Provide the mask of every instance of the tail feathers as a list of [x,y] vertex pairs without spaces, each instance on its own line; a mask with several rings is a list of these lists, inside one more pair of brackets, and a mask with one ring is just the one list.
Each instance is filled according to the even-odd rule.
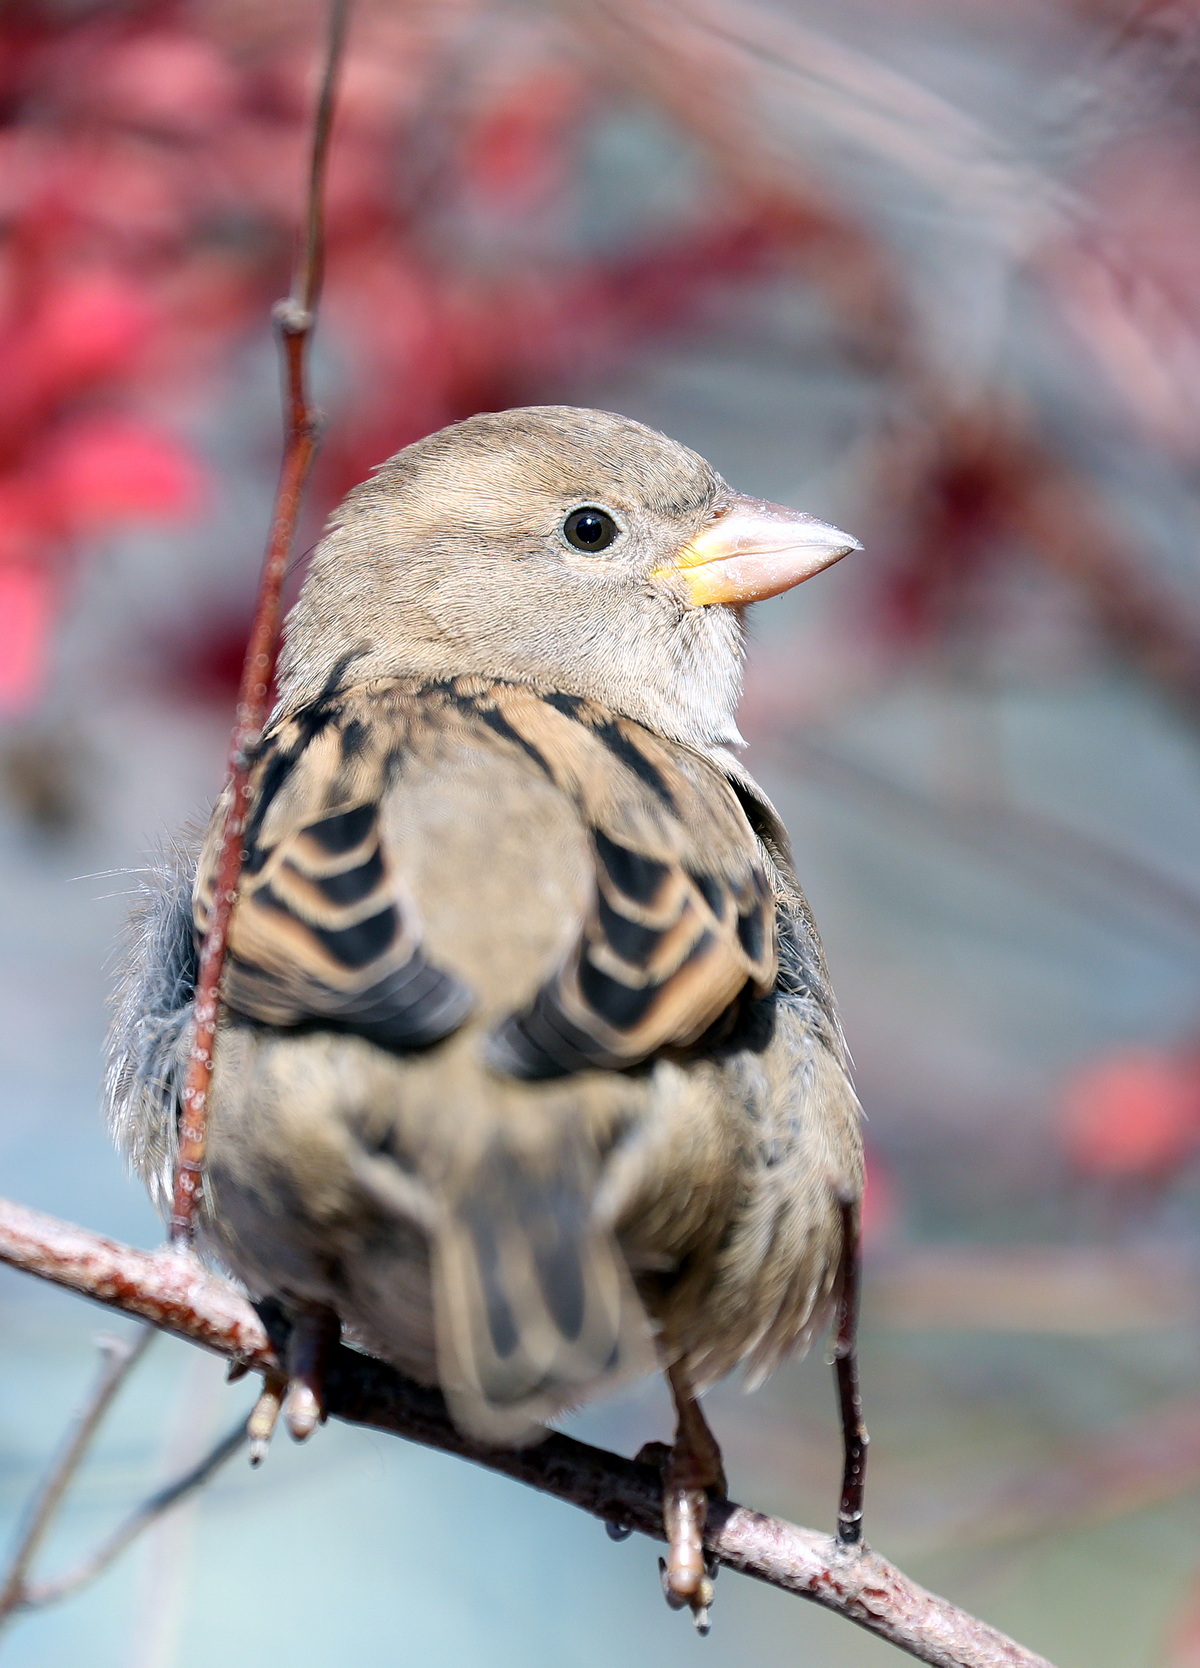
[[522,1175],[511,1163],[491,1162],[472,1178],[472,1188],[453,1205],[434,1232],[433,1267],[440,1378],[457,1422],[485,1441],[512,1444],[533,1439],[540,1423],[627,1378],[653,1370],[654,1354],[649,1325],[622,1255],[607,1229],[594,1220],[593,1191],[568,1178]]

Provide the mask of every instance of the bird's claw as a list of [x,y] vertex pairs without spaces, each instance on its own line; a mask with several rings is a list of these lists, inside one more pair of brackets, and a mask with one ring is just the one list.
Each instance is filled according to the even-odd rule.
[[684,1442],[677,1442],[673,1448],[661,1443],[647,1443],[638,1454],[639,1462],[659,1465],[663,1475],[663,1519],[668,1548],[667,1558],[658,1560],[664,1597],[672,1609],[690,1608],[697,1631],[703,1636],[709,1632],[716,1563],[706,1552],[702,1539],[708,1514],[710,1489],[723,1496],[726,1482],[717,1456],[700,1456]]
[[690,1485],[671,1475],[681,1469],[677,1455],[673,1454],[664,1474],[664,1522],[668,1543],[668,1552],[663,1571],[664,1592],[672,1609],[690,1607],[698,1632],[708,1632],[713,1586],[703,1542],[709,1500],[707,1488]]
[[314,1305],[301,1311],[294,1320],[286,1350],[287,1378],[268,1377],[248,1421],[251,1465],[261,1465],[281,1412],[290,1435],[298,1442],[306,1440],[328,1416],[323,1387],[324,1372],[330,1350],[339,1342],[340,1322],[331,1310]]
[[289,1380],[283,1415],[290,1434],[297,1443],[306,1440],[327,1417],[324,1384],[325,1371],[330,1353],[340,1340],[340,1323],[336,1314],[327,1307],[314,1304],[301,1309],[295,1317],[287,1348],[287,1361]]
[[257,1468],[264,1460],[282,1407],[287,1384],[281,1379],[268,1377],[264,1380],[263,1387],[247,1421],[247,1430],[250,1446],[250,1466]]
[[659,1557],[658,1565],[663,1594],[669,1607],[675,1611],[690,1605],[696,1632],[706,1637],[711,1628],[711,1608],[716,1569],[712,1561],[706,1561],[706,1572],[691,1599],[681,1596],[672,1586],[666,1559]]
[[326,1410],[317,1386],[305,1381],[297,1379],[290,1382],[283,1406],[283,1416],[290,1435],[297,1442],[305,1441],[326,1418]]

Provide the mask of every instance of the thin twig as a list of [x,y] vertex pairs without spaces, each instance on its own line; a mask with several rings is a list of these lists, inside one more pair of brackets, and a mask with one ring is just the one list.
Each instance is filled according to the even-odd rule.
[[857,1202],[845,1198],[840,1203],[842,1248],[834,1352],[834,1365],[842,1433],[844,1466],[838,1518],[838,1540],[845,1547],[857,1546],[862,1541],[866,1463],[870,1438],[864,1420],[858,1369],[858,1330],[861,1284],[861,1232],[860,1211]]
[[231,740],[226,790],[227,804],[211,914],[201,953],[194,1007],[194,1029],[184,1086],[170,1234],[174,1244],[186,1244],[190,1239],[201,1187],[206,1144],[207,1096],[212,1071],[220,987],[231,919],[243,860],[242,837],[249,804],[249,769],[267,717],[279,640],[282,584],[295,538],[302,497],[317,449],[319,425],[307,384],[307,349],[314,330],[322,275],[324,183],[338,74],[344,46],[350,0],[330,0],[323,73],[313,127],[303,235],[290,297],[274,309],[285,361],[285,435],[283,459]]
[[[950,1603],[922,1589],[868,1547],[844,1547],[828,1537],[723,1501],[711,1503],[705,1546],[720,1563],[836,1612],[934,1668],[1050,1668],[1049,1663]],[[342,1420],[386,1431],[475,1462],[587,1511],[605,1522],[616,1522],[661,1540],[663,1533],[661,1478],[658,1470],[552,1432],[535,1445],[520,1449],[489,1449],[466,1437],[453,1425],[439,1392],[413,1384],[384,1364],[341,1346],[330,1355],[324,1383],[329,1412]],[[0,1199],[0,1260],[121,1310],[147,1318],[179,1335],[262,1370],[279,1370],[279,1358],[259,1315],[228,1281],[203,1273],[191,1257],[168,1251],[142,1252]]]
[[63,1499],[80,1466],[113,1399],[156,1335],[153,1325],[144,1324],[128,1338],[105,1337],[99,1342],[104,1357],[97,1381],[75,1419],[60,1452],[31,1503],[7,1573],[0,1587],[0,1623],[30,1603],[29,1569],[56,1516]]
[[246,1419],[241,1419],[191,1468],[140,1503],[98,1548],[63,1575],[47,1581],[27,1585],[17,1608],[24,1610],[42,1608],[69,1596],[96,1578],[139,1536],[181,1502],[204,1486],[227,1461],[244,1446],[247,1439]]
[[323,73],[314,117],[306,198],[303,246],[299,267],[294,279],[291,301],[306,315],[305,328],[312,329],[323,277],[323,241],[326,168],[339,72],[345,44],[350,0],[330,0]]

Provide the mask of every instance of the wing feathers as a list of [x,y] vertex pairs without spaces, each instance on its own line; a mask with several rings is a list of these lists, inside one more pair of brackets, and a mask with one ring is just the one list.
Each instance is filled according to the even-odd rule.
[[[386,861],[379,821],[380,802],[387,784],[387,759],[377,746],[369,757],[370,727],[364,719],[334,705],[318,733],[299,716],[270,736],[256,770],[254,811],[248,827],[244,877],[232,923],[223,997],[231,1008],[251,1018],[279,1026],[317,1025],[353,1031],[386,1048],[401,1050],[428,1045],[455,1030],[473,1005],[466,985],[430,963],[421,950],[414,906]],[[196,930],[204,932],[210,914],[219,815],[202,856],[195,897]],[[354,789],[366,796],[357,803],[338,803],[340,796]],[[358,779],[347,780],[347,766],[355,767]]]
[[[379,813],[387,794],[404,792],[404,772],[415,757],[467,758],[482,744],[512,752],[515,793],[531,767],[552,781],[573,804],[590,840],[595,874],[593,897],[572,950],[522,1010],[497,1026],[489,1045],[492,1066],[523,1078],[551,1078],[590,1068],[631,1069],[661,1052],[709,1044],[744,997],[768,992],[777,977],[774,905],[763,849],[724,774],[708,760],[580,697],[472,677],[432,686],[396,679],[323,695],[317,708],[293,714],[270,734],[256,768],[243,883],[234,915],[224,996],[233,1009],[273,1025],[336,1025],[401,1050],[433,1041],[460,1025],[471,1005],[464,979],[432,966],[422,952],[415,906],[389,861]],[[207,924],[217,837],[211,832],[195,894],[197,927]]]
[[758,842],[724,777],[700,758],[576,697],[552,695],[534,704],[530,692],[493,687],[491,698],[503,705],[506,725],[547,762],[547,767],[576,799],[590,833],[596,868],[596,894],[575,949],[527,1007],[498,1026],[491,1043],[491,1063],[515,1076],[544,1079],[583,1069],[633,1067],[664,1049],[686,1049],[710,1034],[745,990],[765,995],[775,979],[774,903]]

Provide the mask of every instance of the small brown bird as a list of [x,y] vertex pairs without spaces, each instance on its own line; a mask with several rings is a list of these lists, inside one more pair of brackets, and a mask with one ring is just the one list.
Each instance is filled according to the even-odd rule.
[[[257,756],[211,1091],[202,1241],[257,1297],[278,1299],[295,1323],[287,1422],[301,1436],[321,1417],[318,1340],[338,1328],[419,1381],[439,1384],[460,1427],[492,1444],[536,1440],[542,1422],[657,1364],[669,1374],[679,1425],[665,1468],[666,1596],[705,1623],[711,1590],[701,1542],[708,1491],[724,1489],[720,1456],[695,1395],[741,1362],[759,1379],[827,1323],[862,1177],[859,1115],[819,943],[776,812],[734,756],[746,604],[785,591],[859,546],[810,516],[734,493],[700,456],[636,422],[609,413],[544,406],[477,416],[406,448],[351,493],[333,518],[287,624],[276,709]],[[116,1138],[168,1215],[180,1084],[186,1068],[197,945],[209,916],[223,805],[200,852],[166,863],[147,888],[133,928],[111,1045],[109,1099]]]

